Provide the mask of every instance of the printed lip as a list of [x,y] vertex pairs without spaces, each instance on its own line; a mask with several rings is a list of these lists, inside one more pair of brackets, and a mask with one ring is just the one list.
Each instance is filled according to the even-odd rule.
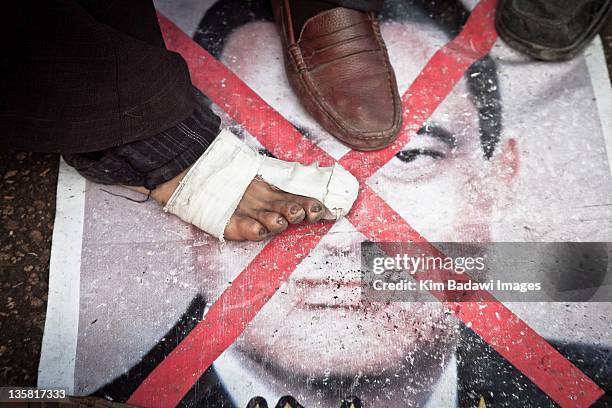
[[335,287],[339,289],[343,287],[347,287],[352,288],[361,287],[361,280],[357,280],[353,279],[349,280],[337,279],[328,278],[330,279],[322,279],[302,278],[300,279],[294,280],[294,284],[298,287],[306,287],[311,288],[331,286]]
[[350,311],[356,311],[361,310],[367,306],[366,302],[363,302],[361,294],[361,280],[323,279],[304,278],[293,281],[296,303],[296,307],[308,310],[338,309]]

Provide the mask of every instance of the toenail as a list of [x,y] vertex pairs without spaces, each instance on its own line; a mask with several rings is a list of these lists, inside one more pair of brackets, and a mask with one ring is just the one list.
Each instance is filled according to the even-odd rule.
[[320,212],[322,209],[321,205],[319,204],[314,204],[311,208],[311,212]]
[[266,235],[267,231],[263,228],[261,228],[258,232],[259,236],[263,236]]
[[290,213],[293,214],[295,214],[299,212],[300,208],[299,206],[292,206],[290,209]]
[[287,222],[286,221],[283,217],[279,217],[279,219],[278,217],[276,221],[278,225],[283,225]]

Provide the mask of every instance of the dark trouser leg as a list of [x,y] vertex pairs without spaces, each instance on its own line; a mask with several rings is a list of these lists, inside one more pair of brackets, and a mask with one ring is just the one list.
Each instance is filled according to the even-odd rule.
[[156,47],[166,49],[160,27],[157,20],[156,11],[153,4],[150,0],[137,0],[123,1],[101,0],[76,0],[79,5],[94,18],[99,22],[105,24],[126,35]]
[[[153,187],[193,163],[216,136],[219,120],[203,102],[197,104],[185,62],[178,54],[166,50],[151,0],[134,0],[127,2],[93,0],[69,1],[52,0],[31,5],[12,5],[11,14],[18,26],[9,29],[12,38],[16,39],[2,60],[0,120],[0,145],[16,149],[61,153],[86,176],[100,182]],[[174,128],[179,123],[182,130]]]
[[[155,31],[159,31],[150,1],[139,0],[129,3],[144,21],[134,22],[142,38],[147,30],[152,34],[146,41],[108,25],[114,22],[115,8],[106,6],[104,20],[100,21],[76,1],[49,0],[44,2],[17,2],[9,7],[19,9],[13,14],[20,20],[12,32],[13,46],[2,60],[4,77],[0,113],[4,117],[0,125],[4,141],[14,148],[47,152],[88,152],[142,139],[162,131],[188,116],[194,108],[195,102],[186,65],[180,56],[165,49]],[[112,2],[97,2],[99,8]]]
[[189,167],[198,160],[215,138],[219,131],[220,119],[210,110],[208,100],[200,93],[196,91],[197,105],[191,115],[165,131],[139,141],[124,144],[99,151],[85,153],[63,154],[64,160],[86,178],[95,182],[106,184],[119,184],[129,186],[141,186],[151,190],[163,183],[170,180]]

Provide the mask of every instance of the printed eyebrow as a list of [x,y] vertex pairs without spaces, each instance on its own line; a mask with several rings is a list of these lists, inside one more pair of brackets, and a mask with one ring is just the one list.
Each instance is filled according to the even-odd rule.
[[426,124],[417,131],[417,135],[424,135],[432,137],[441,141],[447,145],[451,148],[455,148],[457,145],[457,140],[453,133],[441,126],[434,124]]

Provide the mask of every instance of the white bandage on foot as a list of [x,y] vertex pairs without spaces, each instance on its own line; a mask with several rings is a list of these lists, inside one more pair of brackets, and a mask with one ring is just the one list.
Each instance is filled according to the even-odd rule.
[[316,164],[306,165],[282,161],[261,155],[250,148],[225,128],[185,176],[163,210],[173,214],[223,241],[225,228],[252,180],[259,176],[271,185],[281,190],[292,194],[305,196],[319,200],[326,208],[325,219],[338,219],[347,214],[356,199],[359,185],[355,177],[339,165],[321,168]]

